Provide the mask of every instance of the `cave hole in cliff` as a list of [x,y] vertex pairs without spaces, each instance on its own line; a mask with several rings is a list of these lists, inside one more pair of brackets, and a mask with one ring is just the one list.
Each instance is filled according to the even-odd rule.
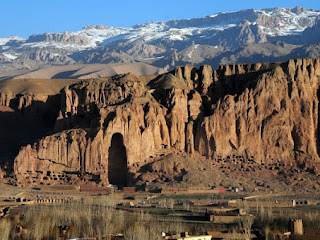
[[317,94],[318,106],[318,124],[316,132],[316,147],[318,156],[320,157],[320,86],[317,90]]
[[123,135],[119,133],[116,133],[112,135],[111,145],[109,149],[108,164],[108,175],[109,183],[113,185],[122,186],[127,186],[127,177],[128,173],[127,162],[127,153],[126,148],[124,144],[123,137]]

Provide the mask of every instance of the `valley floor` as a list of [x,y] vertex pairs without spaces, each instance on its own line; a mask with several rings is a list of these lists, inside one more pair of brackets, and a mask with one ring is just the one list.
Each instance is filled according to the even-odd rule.
[[[56,187],[42,186],[31,188],[22,188],[1,184],[0,214],[0,232],[4,240],[5,229],[10,229],[9,235],[17,239],[27,239],[39,237],[43,239],[55,239],[59,236],[66,240],[72,236],[83,237],[91,237],[95,239],[116,239],[120,238],[145,240],[150,239],[161,239],[161,232],[189,232],[195,235],[200,234],[227,234],[235,236],[235,233],[244,234],[245,228],[249,227],[256,239],[263,239],[266,235],[270,238],[276,236],[280,236],[289,231],[288,224],[291,219],[303,219],[304,237],[292,234],[289,239],[310,239],[320,232],[320,193],[273,193],[267,194],[260,191],[252,192],[237,192],[168,194],[141,192],[130,193],[116,192],[108,195],[91,193],[82,193],[67,186],[58,188]],[[254,218],[250,226],[244,226],[250,217]],[[209,216],[211,212],[216,217],[212,220]]]

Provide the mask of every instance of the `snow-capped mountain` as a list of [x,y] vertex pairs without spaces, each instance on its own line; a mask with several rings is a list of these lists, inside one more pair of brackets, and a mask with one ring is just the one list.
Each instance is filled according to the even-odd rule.
[[[200,18],[189,19],[164,22],[154,22],[128,27],[85,26],[82,30],[74,32],[48,33],[33,35],[26,39],[18,37],[9,37],[0,39],[0,57],[5,67],[10,63],[20,67],[27,67],[31,68],[43,64],[105,63],[113,63],[117,62],[128,63],[140,61],[163,67],[169,67],[175,64],[192,64],[211,63],[215,65],[221,63],[236,62],[240,54],[242,59],[246,62],[244,55],[258,54],[257,58],[266,56],[274,59],[285,57],[289,51],[282,55],[278,40],[287,45],[287,49],[293,50],[307,44],[308,34],[314,34],[319,28],[315,28],[320,11],[297,8],[277,8],[259,10],[253,9],[227,13],[220,13]],[[274,48],[278,56],[275,56],[270,48]],[[268,46],[268,53],[264,54],[263,50]],[[311,44],[318,44],[317,40]]]

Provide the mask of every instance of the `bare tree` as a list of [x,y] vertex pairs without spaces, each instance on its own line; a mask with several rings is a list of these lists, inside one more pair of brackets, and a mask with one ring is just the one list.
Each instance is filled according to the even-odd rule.
[[270,229],[269,225],[268,225],[264,228],[265,238],[267,240],[269,239]]
[[9,221],[5,219],[0,221],[0,239],[9,239],[9,237],[11,230],[11,225]]
[[252,226],[254,222],[254,217],[249,215],[245,216],[240,220],[239,225],[240,229],[242,229],[244,234],[244,236],[246,240],[250,240],[251,238],[251,234]]

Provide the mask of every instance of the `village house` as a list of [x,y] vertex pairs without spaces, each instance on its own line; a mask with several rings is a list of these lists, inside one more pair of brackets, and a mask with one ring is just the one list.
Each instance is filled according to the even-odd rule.
[[183,232],[181,233],[172,235],[164,233],[162,235],[164,239],[171,240],[211,240],[212,238],[212,236],[210,235],[201,235],[191,236],[187,233],[189,232]]

